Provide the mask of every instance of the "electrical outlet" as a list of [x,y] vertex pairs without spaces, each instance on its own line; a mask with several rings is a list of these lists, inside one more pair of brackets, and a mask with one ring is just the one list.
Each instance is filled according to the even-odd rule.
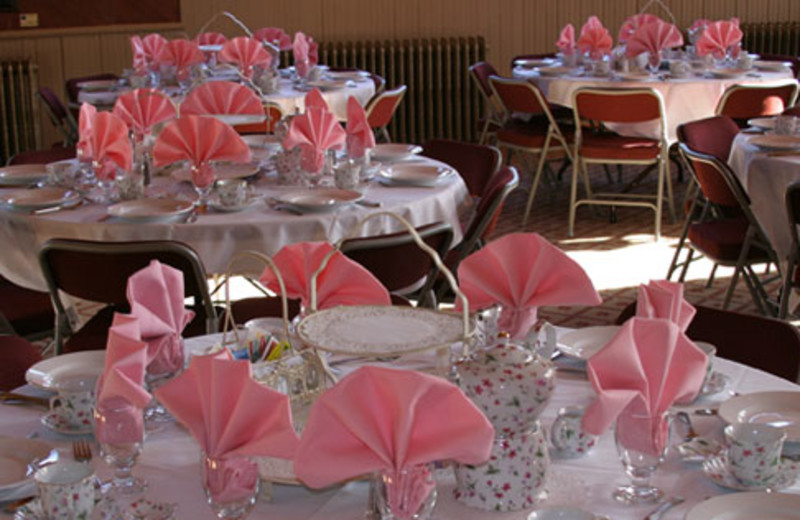
[[19,15],[20,27],[25,28],[39,27],[38,13],[22,13]]

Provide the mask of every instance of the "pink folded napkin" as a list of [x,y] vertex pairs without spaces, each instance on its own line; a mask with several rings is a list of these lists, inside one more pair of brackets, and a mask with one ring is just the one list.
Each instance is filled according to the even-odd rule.
[[137,35],[133,35],[130,39],[132,54],[132,68],[138,73],[142,73],[148,69],[149,61],[146,56],[142,39]]
[[236,37],[226,43],[218,55],[218,60],[221,62],[234,64],[246,78],[251,78],[254,72],[256,66],[266,69],[270,66],[272,57],[266,50],[261,42],[253,38],[245,37]]
[[711,53],[716,59],[721,59],[725,57],[729,49],[736,49],[741,42],[743,35],[736,18],[729,21],[719,21],[709,24],[703,32],[696,44],[697,52],[699,56],[705,56]]
[[155,63],[161,53],[162,53],[168,42],[166,38],[157,33],[151,33],[142,38],[142,44],[145,58],[149,64]]
[[658,19],[657,20],[640,25],[630,37],[627,42],[626,47],[626,57],[633,58],[647,51],[651,56],[659,56],[661,51],[668,48],[678,47],[683,45],[683,37],[679,29],[674,25]]
[[137,89],[120,95],[117,99],[112,113],[124,121],[133,132],[138,140],[151,132],[153,126],[159,123],[173,119],[177,116],[176,109],[171,99],[156,89]]
[[601,303],[601,299],[584,270],[563,252],[536,233],[512,233],[495,240],[463,260],[458,268],[458,277],[461,289],[467,297],[471,309],[482,309],[497,304],[501,305],[502,309],[498,324],[500,330],[508,332],[512,338],[523,338],[537,319],[537,307],[544,305],[596,305]]
[[251,152],[247,145],[232,127],[214,118],[191,115],[187,115],[174,120],[165,127],[156,140],[153,153],[155,166],[161,166],[184,160],[189,161],[192,166],[200,167],[214,161],[247,162],[251,160]]
[[328,105],[321,92],[318,88],[314,88],[306,94],[304,99],[306,110],[310,107],[314,107],[322,109],[326,111],[330,111],[329,105]]
[[170,40],[166,45],[161,52],[156,58],[156,62],[161,65],[174,65],[178,71],[186,70],[192,66],[205,62],[205,57],[194,41],[183,39]]
[[309,40],[304,33],[298,31],[295,35],[292,48],[293,49],[294,65],[298,75],[301,77],[306,77],[311,67],[313,67],[309,54],[310,52],[310,44]]
[[696,313],[696,309],[683,298],[684,288],[682,283],[671,282],[666,280],[652,281],[647,285],[639,285],[636,312],[638,317],[667,319],[675,323],[683,333],[687,330]]
[[325,158],[325,152],[329,149],[342,149],[346,143],[346,133],[339,123],[336,117],[329,111],[313,106],[307,107],[305,113],[294,117],[291,122],[287,134],[282,143],[285,150],[289,150],[299,146],[301,150],[301,167],[307,172],[318,172],[323,169]]
[[583,429],[592,434],[601,434],[618,418],[623,421],[623,445],[644,453],[657,454],[662,452],[667,441],[666,422],[663,415],[674,403],[692,400],[700,390],[706,373],[707,356],[683,334],[675,323],[667,320],[634,317],[626,322],[617,334],[605,347],[590,358],[587,364],[588,375],[597,395],[595,400],[588,408],[583,420]]
[[227,37],[223,34],[218,32],[206,32],[196,36],[195,41],[198,46],[209,45],[224,45],[228,41]]
[[226,502],[247,496],[257,475],[252,466],[243,460],[239,463],[229,458],[240,456],[264,456],[293,459],[298,442],[292,423],[288,397],[251,379],[249,361],[225,359],[221,356],[204,356],[194,356],[187,370],[155,391],[156,397],[182,425],[186,427],[208,457],[220,460],[226,466],[223,472],[214,472],[215,478],[208,484],[216,500]]
[[560,33],[559,37],[555,44],[559,52],[567,56],[574,54],[576,47],[574,26],[570,23],[567,23]]
[[127,281],[127,298],[131,308],[131,314],[139,320],[142,340],[147,343],[148,373],[152,375],[161,375],[174,373],[184,366],[184,351],[181,333],[195,315],[184,307],[185,294],[183,273],[177,269],[154,260],[147,267],[136,272]]
[[99,179],[106,180],[114,178],[117,167],[127,171],[132,170],[132,148],[128,133],[128,128],[123,120],[109,112],[100,112],[94,115],[92,133],[90,140],[95,173]]
[[216,81],[202,84],[191,90],[179,107],[181,115],[230,114],[264,115],[264,108],[258,95],[247,86],[237,83],[225,81]]
[[598,17],[592,15],[583,26],[577,44],[579,50],[583,53],[588,53],[592,59],[598,59],[610,52],[613,46],[613,40],[608,30],[603,26]]
[[114,410],[121,402],[134,406],[122,413],[110,413],[105,416],[106,421],[95,421],[95,436],[100,443],[127,443],[141,441],[143,432],[143,423],[142,410],[151,401],[151,396],[143,387],[147,357],[147,345],[140,340],[140,332],[138,319],[132,316],[115,314],[108,336],[104,371],[98,381],[96,395],[98,409]]
[[76,152],[80,160],[92,160],[93,154],[91,143],[94,119],[97,113],[96,108],[90,104],[85,102],[81,104],[79,115],[79,140],[76,146]]
[[657,21],[663,21],[658,16],[647,13],[632,15],[626,19],[621,26],[618,33],[618,42],[623,43],[627,42],[637,29],[643,25]]
[[[404,482],[400,471],[431,462],[451,459],[466,464],[481,464],[488,459],[494,439],[494,429],[485,417],[458,387],[440,378],[412,371],[365,366],[352,373],[322,395],[313,405],[295,457],[294,468],[298,477],[311,487],[320,488],[374,471],[383,471],[393,476],[398,485],[389,487],[388,499],[396,518],[410,518],[431,489],[423,474],[411,482]],[[411,503],[401,505],[401,496],[410,487]]]
[[[366,269],[340,252],[336,252],[323,271],[317,278],[317,309],[323,309],[343,305],[391,305],[390,295],[385,287]],[[283,278],[288,298],[301,299],[302,306],[309,308],[310,302],[311,278],[318,269],[324,257],[334,248],[326,242],[301,242],[285,246],[272,258]],[[280,292],[280,287],[271,268],[266,268],[259,279],[267,288],[274,292]]]
[[352,158],[360,158],[364,156],[366,150],[374,148],[376,144],[374,134],[367,120],[366,114],[364,109],[355,97],[350,96],[347,105],[346,142],[348,155]]
[[263,27],[253,33],[253,38],[259,41],[265,41],[275,46],[282,51],[292,50],[292,39],[283,29],[276,27]]

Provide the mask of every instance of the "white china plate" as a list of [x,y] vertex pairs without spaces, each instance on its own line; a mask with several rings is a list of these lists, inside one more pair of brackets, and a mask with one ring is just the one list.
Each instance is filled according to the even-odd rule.
[[742,483],[730,472],[727,460],[727,453],[724,451],[716,455],[710,457],[702,464],[703,473],[716,484],[727,489],[739,491],[763,491],[769,489],[773,491],[778,491],[793,485],[797,478],[798,474],[798,469],[796,465],[782,458],[781,467],[775,481],[770,486],[749,486]]
[[527,516],[527,520],[596,520],[602,517],[598,517],[592,513],[579,508],[555,506],[557,507],[546,507],[538,508]]
[[87,435],[93,433],[93,426],[91,423],[83,426],[76,426],[68,423],[60,416],[56,413],[50,412],[42,416],[41,422],[44,426],[53,431],[62,435]]
[[562,76],[571,74],[575,69],[570,67],[560,66],[552,66],[550,67],[542,67],[538,69],[541,76]]
[[244,114],[206,114],[207,116],[215,118],[231,126],[263,123],[266,119],[266,115]]
[[782,72],[788,70],[791,66],[791,62],[761,60],[757,60],[752,63],[754,67],[759,70],[771,72]]
[[17,190],[0,195],[0,204],[4,205],[16,210],[29,211],[72,204],[80,200],[80,193],[62,188],[50,187],[45,188],[22,190]]
[[204,52],[221,52],[224,46],[221,44],[205,44],[203,45],[198,45],[199,50],[203,51]]
[[217,211],[225,213],[234,213],[243,211],[252,207],[263,200],[263,195],[254,195],[247,198],[247,199],[243,204],[235,206],[226,206],[221,204],[218,199],[212,199],[209,203],[210,207]]
[[[247,163],[241,164],[218,164],[213,166],[214,177],[216,180],[237,179],[242,179],[251,177],[259,172],[259,166]],[[190,167],[185,167],[173,171],[171,174],[172,178],[180,182],[192,182],[192,175]]]
[[363,198],[362,194],[358,192],[350,190],[332,189],[314,189],[312,190],[298,190],[282,194],[278,199],[279,203],[284,204],[298,211],[305,213],[319,213],[332,211],[344,205],[354,203]]
[[385,143],[376,145],[373,149],[370,156],[373,160],[385,162],[400,161],[422,152],[421,146],[409,144]]
[[763,150],[774,151],[795,150],[800,149],[800,137],[788,135],[781,135],[769,134],[752,137],[749,142],[753,145]]
[[800,392],[784,391],[786,392],[761,392],[737,396],[722,403],[719,408],[719,417],[730,424],[739,423],[753,423],[768,424],[785,429],[787,434],[787,442],[800,442]]
[[752,127],[758,128],[764,130],[771,130],[775,128],[775,117],[761,117],[759,118],[755,118],[748,120],[748,124]]
[[557,348],[565,355],[583,360],[587,360],[600,350],[616,335],[621,326],[598,326],[596,327],[588,327],[569,332],[560,337],[558,343]]
[[118,80],[91,80],[89,81],[84,81],[77,84],[78,88],[85,91],[106,91],[112,89],[118,85]]
[[23,164],[10,166],[0,167],[0,186],[23,186],[38,182],[46,179],[48,175],[44,165],[38,164]]
[[253,134],[251,135],[247,135],[241,136],[242,140],[251,148],[266,149],[273,149],[278,150],[281,146],[281,142],[275,135],[268,135]]
[[454,170],[446,166],[433,164],[402,163],[391,165],[381,170],[378,175],[378,179],[381,183],[392,185],[415,186],[430,187],[435,185],[453,174]]
[[376,356],[398,355],[451,345],[462,340],[464,332],[461,315],[417,308],[393,306],[341,306],[312,313],[301,321],[298,327],[298,335],[305,344],[324,351],[369,357]]
[[800,519],[800,495],[792,494],[757,492],[748,492],[716,496],[699,503],[692,507],[685,517],[685,520],[751,520],[757,518],[765,519],[770,518],[787,520],[794,519]]
[[627,81],[646,81],[654,78],[650,73],[646,72],[619,72],[615,75],[622,80]]
[[28,467],[31,463],[46,459],[54,448],[46,443],[38,440],[0,436],[0,501],[9,500],[16,496],[20,487],[28,485],[26,478]]
[[551,67],[558,63],[557,59],[549,58],[544,58],[534,59],[518,59],[514,61],[514,65],[519,67],[531,69],[532,68]]
[[194,206],[193,202],[173,199],[159,199],[145,198],[117,203],[108,208],[108,214],[121,220],[140,223],[157,222],[165,222],[178,220],[182,218],[192,210]]
[[721,68],[719,69],[710,69],[709,73],[712,77],[720,79],[731,79],[743,77],[745,75],[749,72],[747,69],[731,68]]
[[60,382],[69,379],[98,377],[103,373],[105,362],[105,350],[85,351],[65,354],[45,359],[35,364],[28,369],[25,376],[26,382],[31,385],[45,390],[55,390]]
[[365,71],[328,71],[326,75],[333,80],[342,80],[361,81],[370,77],[370,73]]
[[339,80],[335,79],[327,80],[321,79],[323,80],[309,81],[307,83],[308,87],[317,88],[321,90],[330,90],[343,88],[347,86],[348,80]]

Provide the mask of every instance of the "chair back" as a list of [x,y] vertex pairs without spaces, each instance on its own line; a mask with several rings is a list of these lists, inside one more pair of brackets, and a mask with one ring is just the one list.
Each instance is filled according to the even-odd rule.
[[406,85],[402,85],[394,89],[385,91],[372,99],[367,106],[366,111],[367,120],[371,128],[381,128],[387,126],[391,121],[394,114],[402,100],[405,94],[407,89]]
[[494,93],[489,82],[489,77],[498,75],[497,71],[489,62],[481,61],[472,65],[468,68],[471,77],[481,93],[484,100],[488,102],[493,98]]
[[204,323],[204,327],[195,327],[205,333],[212,333],[217,331],[217,316],[208,289],[205,270],[196,252],[187,245],[174,241],[101,242],[61,239],[51,239],[45,243],[40,251],[39,260],[57,313],[57,344],[59,339],[59,324],[66,315],[66,309],[61,297],[61,292],[81,299],[103,303],[127,312],[128,302],[126,293],[128,278],[136,272],[145,267],[154,259],[181,271],[184,275],[184,285],[185,297],[194,299],[190,306],[196,315],[192,323]]
[[734,119],[740,127],[746,126],[748,119],[757,117],[779,115],[787,108],[794,106],[798,93],[798,80],[791,80],[780,84],[760,85],[733,85],[727,88],[718,102],[716,109],[716,115],[726,115]]
[[72,159],[76,157],[76,150],[74,146],[66,147],[57,146],[49,149],[39,150],[33,150],[17,153],[8,160],[8,165],[37,164],[46,164],[58,161]]
[[[391,292],[397,292],[401,294],[409,294],[418,290],[424,285],[430,285],[435,281],[438,271],[429,254],[420,248],[407,230],[402,232],[363,238],[348,239],[341,243],[341,251],[348,257],[357,262],[368,270]],[[448,224],[441,222],[415,228],[423,242],[435,250],[442,259],[450,247],[453,237],[453,228]],[[422,293],[422,301],[428,296]]]
[[496,147],[492,146],[442,139],[433,139],[423,144],[423,155],[447,164],[453,167],[464,180],[472,197],[479,197],[484,193],[489,182],[496,171],[501,167],[502,155]]
[[255,134],[262,135],[266,133],[270,134],[274,133],[275,125],[285,116],[282,107],[277,103],[270,101],[266,101],[263,105],[264,114],[267,116],[267,120],[262,123],[242,124],[233,126],[237,133],[244,135],[248,135]]
[[25,373],[30,367],[42,359],[42,355],[37,347],[20,337],[12,335],[0,335],[0,391],[11,391],[25,384],[26,384]]
[[521,113],[537,115],[540,114],[548,115],[549,119],[552,119],[547,101],[538,86],[526,80],[520,79],[503,78],[498,76],[491,76],[489,79],[490,84],[508,115],[515,113]]
[[719,206],[730,207],[749,207],[749,199],[735,176],[726,163],[711,155],[702,153],[695,150],[686,142],[680,142],[680,150],[689,165],[694,176],[705,198],[711,203]]
[[[457,246],[459,261],[481,246],[494,229],[502,210],[503,204],[508,196],[519,184],[519,176],[515,167],[507,166],[496,171],[489,181],[478,203],[472,219],[465,232],[461,243]],[[455,270],[456,266],[452,264],[451,269]]]
[[663,119],[665,113],[663,100],[659,92],[649,88],[614,89],[590,88],[580,88],[573,95],[573,105],[576,117],[593,121],[613,123],[637,123]]
[[78,140],[78,129],[76,124],[68,112],[60,98],[48,87],[42,87],[38,90],[37,94],[49,116],[54,126],[61,132],[65,139],[65,146],[70,146],[75,144]]
[[677,129],[677,136],[680,142],[685,143],[694,151],[713,156],[723,162],[727,162],[734,139],[740,130],[735,121],[727,116],[714,116],[709,118],[694,121],[680,125]]

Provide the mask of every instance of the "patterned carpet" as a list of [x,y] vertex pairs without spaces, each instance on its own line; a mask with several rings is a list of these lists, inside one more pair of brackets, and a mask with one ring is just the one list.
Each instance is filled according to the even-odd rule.
[[[610,222],[610,207],[579,207],[574,238],[567,237],[570,169],[561,181],[554,180],[540,185],[529,221],[523,229],[521,222],[528,196],[531,174],[520,167],[521,185],[508,198],[493,238],[510,232],[531,231],[539,233],[558,246],[584,267],[603,298],[603,304],[595,307],[546,307],[540,310],[540,316],[555,324],[572,327],[613,324],[619,312],[636,299],[637,286],[652,279],[664,279],[681,233],[683,221],[673,222],[666,210],[662,225],[662,238],[656,242],[653,238],[654,219],[652,210],[637,208],[617,208],[615,222]],[[686,298],[692,303],[721,308],[733,269],[720,267],[710,287],[705,287],[712,264],[704,259],[690,266],[685,287]],[[754,314],[756,309],[744,282],[740,279],[729,309]],[[618,183],[614,171],[614,181],[610,185],[602,169],[591,171],[593,189],[618,190],[633,177],[633,170],[625,170],[622,183]],[[681,208],[686,185],[677,181],[677,171],[673,165],[675,208]],[[654,191],[654,174],[638,187],[637,191]],[[776,294],[779,283],[769,285],[771,293]]]

